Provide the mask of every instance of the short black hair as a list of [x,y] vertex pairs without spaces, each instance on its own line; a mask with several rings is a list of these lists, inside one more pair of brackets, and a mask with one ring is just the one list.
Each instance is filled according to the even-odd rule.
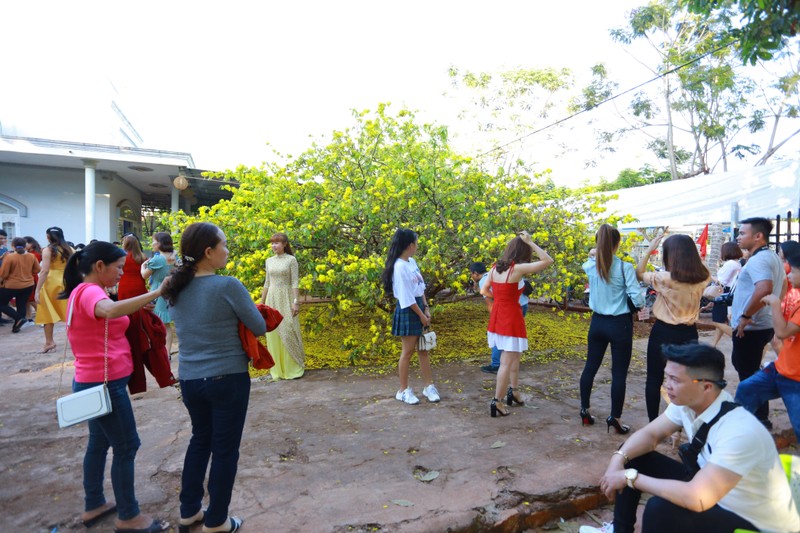
[[785,255],[786,261],[792,268],[796,268],[800,269],[800,255],[790,254],[792,255]]
[[484,263],[480,262],[474,262],[470,265],[469,270],[470,272],[474,272],[480,274],[486,273],[487,271]]
[[1,229],[0,230],[0,236],[6,236],[7,238],[7,232],[5,230]]
[[753,229],[754,233],[762,233],[764,240],[769,241],[769,238],[773,229],[773,225],[770,220],[762,217],[752,217],[740,221],[740,225],[749,224]]
[[670,344],[662,346],[662,352],[665,360],[688,367],[690,375],[697,378],[704,378],[716,381],[720,388],[724,387],[725,358],[721,351],[707,344],[693,342],[679,345]]

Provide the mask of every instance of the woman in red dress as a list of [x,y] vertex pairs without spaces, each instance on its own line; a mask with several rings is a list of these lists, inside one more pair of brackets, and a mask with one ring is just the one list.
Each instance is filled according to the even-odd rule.
[[123,300],[135,297],[148,292],[146,286],[145,281],[141,274],[141,264],[145,261],[146,257],[143,253],[139,240],[134,234],[130,233],[123,236],[122,247],[127,254],[123,269],[123,273],[118,285],[118,300]]
[[[518,384],[521,353],[529,348],[524,317],[518,301],[524,287],[523,277],[530,274],[538,273],[553,263],[553,259],[543,250],[533,242],[529,234],[523,230],[508,244],[502,257],[489,272],[487,281],[481,290],[481,294],[494,300],[491,310],[487,336],[490,349],[496,347],[502,351],[500,366],[497,373],[496,391],[490,405],[490,415],[495,418],[498,413],[502,416],[508,416],[509,412],[499,399],[505,397],[507,405],[524,404],[516,389]],[[534,252],[540,260],[531,263]]]

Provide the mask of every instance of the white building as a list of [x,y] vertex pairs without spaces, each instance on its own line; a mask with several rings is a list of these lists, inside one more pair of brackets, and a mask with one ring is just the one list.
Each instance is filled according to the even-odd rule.
[[[202,179],[189,153],[142,148],[142,139],[121,109],[116,89],[108,82],[95,80],[71,100],[61,99],[55,104],[43,95],[41,106],[15,107],[13,98],[0,102],[0,224],[10,237],[30,235],[44,244],[45,230],[51,226],[62,227],[67,240],[77,243],[87,243],[92,239],[119,241],[127,231],[142,235],[143,213],[155,210],[190,211],[193,205],[210,205],[231,194],[219,190],[220,183]],[[178,175],[188,178],[188,188],[180,192],[173,184]]]

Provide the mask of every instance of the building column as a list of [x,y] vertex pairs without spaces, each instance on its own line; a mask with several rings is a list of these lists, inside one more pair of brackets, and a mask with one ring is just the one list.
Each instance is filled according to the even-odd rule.
[[83,162],[85,171],[85,237],[84,242],[88,244],[95,236],[96,192],[96,168],[98,161],[84,158]]
[[175,213],[180,210],[179,204],[180,194],[180,190],[176,188],[170,181],[171,197],[171,210],[170,208],[171,213]]

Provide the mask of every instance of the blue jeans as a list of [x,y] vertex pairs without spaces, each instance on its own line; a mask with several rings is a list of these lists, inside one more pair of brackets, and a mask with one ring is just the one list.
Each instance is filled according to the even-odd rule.
[[203,484],[210,457],[211,463],[208,479],[209,504],[205,516],[205,526],[216,527],[225,523],[228,518],[228,509],[237,470],[240,443],[248,407],[251,382],[247,372],[190,380],[181,380],[182,399],[189,413],[192,424],[192,436],[185,456],[180,497],[180,513],[183,518],[194,516],[201,509],[204,492]]
[[[502,351],[496,347],[492,347],[491,361],[491,365],[495,367],[499,368]],[[528,309],[528,304],[526,304],[521,306],[523,317],[525,317],[527,313]]]
[[773,362],[740,383],[737,389],[735,399],[739,403],[749,411],[755,413],[759,406],[772,399],[782,398],[787,410],[789,418],[796,436],[800,439],[800,382],[783,376],[777,370]]
[[[739,376],[740,383],[744,381],[759,371],[764,348],[770,341],[774,334],[774,330],[771,328],[762,330],[745,330],[744,337],[739,337],[734,333],[732,337],[732,348],[731,361]],[[769,404],[765,400],[754,412],[755,416],[762,421],[768,419],[769,411]]]
[[[127,520],[138,516],[140,511],[134,488],[134,461],[140,442],[129,396],[126,387],[130,377],[108,381],[108,388],[112,406],[111,414],[88,421],[89,435],[88,444],[83,463],[83,482],[85,494],[85,510],[90,511],[106,504],[103,488],[104,475],[107,453],[110,446],[113,450],[111,470],[111,481],[120,520]],[[73,382],[73,391],[76,392],[96,386],[101,383],[83,383]]]

